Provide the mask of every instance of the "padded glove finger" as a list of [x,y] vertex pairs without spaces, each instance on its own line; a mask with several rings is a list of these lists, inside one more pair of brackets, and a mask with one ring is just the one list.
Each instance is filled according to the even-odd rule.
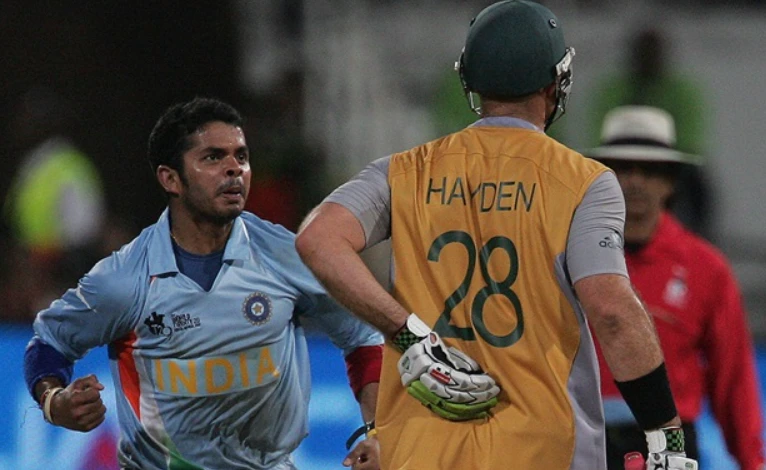
[[423,386],[433,393],[441,398],[453,403],[466,404],[485,402],[495,397],[499,394],[500,389],[494,384],[488,388],[483,388],[473,387],[469,384],[464,383],[458,384],[446,384],[442,382],[440,378],[436,378],[431,374],[425,374],[419,379]]
[[438,415],[446,419],[453,421],[462,421],[476,419],[483,419],[489,417],[488,410],[497,405],[497,398],[494,397],[488,401],[471,404],[458,404],[447,401],[436,395],[425,387],[419,379],[406,388],[409,394],[420,401],[425,406]]
[[688,458],[682,453],[679,454],[675,453],[662,452],[658,453],[650,453],[647,460],[647,470],[698,470],[698,464],[695,460]]
[[468,356],[468,355],[454,347],[449,347],[447,350],[451,360],[455,367],[455,369],[470,373],[473,372],[483,373],[482,369],[477,362]]
[[421,342],[414,344],[407,349],[397,363],[397,367],[400,374],[401,381],[403,386],[407,386],[428,371],[429,367],[435,363],[434,359],[425,352],[425,345]]

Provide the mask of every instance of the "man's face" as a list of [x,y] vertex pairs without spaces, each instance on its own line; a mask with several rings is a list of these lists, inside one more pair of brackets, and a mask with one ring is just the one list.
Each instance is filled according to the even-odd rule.
[[674,169],[673,164],[658,162],[645,162],[614,160],[604,160],[603,163],[614,170],[625,197],[627,220],[640,220],[656,216],[666,208],[667,201],[672,195],[674,186],[673,173]]
[[192,147],[183,154],[183,175],[178,196],[181,203],[193,218],[205,219],[218,223],[226,223],[234,219],[243,211],[250,187],[251,173],[248,150],[242,128],[218,121],[206,124],[189,137]]

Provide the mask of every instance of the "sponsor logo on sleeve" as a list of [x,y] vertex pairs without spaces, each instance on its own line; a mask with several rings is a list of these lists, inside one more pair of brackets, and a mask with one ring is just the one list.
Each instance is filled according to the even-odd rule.
[[618,233],[614,232],[604,237],[599,243],[599,246],[603,248],[619,249],[622,250],[623,248],[623,244],[622,239]]

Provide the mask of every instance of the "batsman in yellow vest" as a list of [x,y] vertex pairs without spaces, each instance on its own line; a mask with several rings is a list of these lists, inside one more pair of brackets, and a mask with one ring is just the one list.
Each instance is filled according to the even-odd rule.
[[[337,300],[389,337],[384,354],[374,431],[343,463],[356,470],[393,469],[421,470],[486,469],[606,470],[605,437],[598,368],[588,322],[608,351],[608,360],[619,387],[648,436],[651,469],[696,469],[696,462],[684,457],[683,437],[653,324],[630,286],[623,255],[624,198],[612,171],[547,137],[543,131],[564,111],[572,82],[573,49],[566,47],[558,19],[546,8],[534,2],[509,0],[485,8],[472,23],[457,68],[471,106],[481,118],[464,130],[374,162],[333,193],[307,217],[295,242],[304,261]],[[390,293],[377,282],[357,253],[390,237],[392,249]]]

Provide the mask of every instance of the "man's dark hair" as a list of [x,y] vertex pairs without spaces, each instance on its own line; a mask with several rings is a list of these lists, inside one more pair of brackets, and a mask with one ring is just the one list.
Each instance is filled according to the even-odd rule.
[[157,122],[149,137],[148,146],[148,158],[154,173],[161,164],[177,170],[183,178],[183,154],[193,145],[188,137],[210,122],[219,121],[235,126],[242,127],[243,119],[237,110],[229,104],[210,98],[197,97],[190,101],[176,104],[167,109]]

